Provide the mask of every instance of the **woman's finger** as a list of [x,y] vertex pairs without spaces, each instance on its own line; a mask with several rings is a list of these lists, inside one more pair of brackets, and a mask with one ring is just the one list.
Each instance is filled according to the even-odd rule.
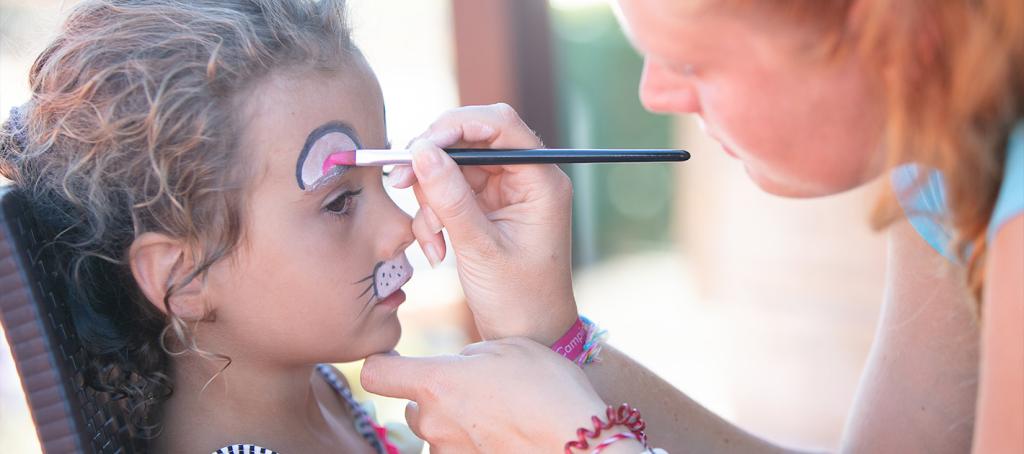
[[440,232],[444,227],[444,226],[440,219],[433,210],[427,203],[422,187],[418,185],[413,187],[415,197],[420,207],[418,215],[422,215],[427,226],[432,233]]
[[470,344],[466,346],[461,350],[460,355],[466,356],[491,355],[498,355],[502,353],[502,351],[508,348],[509,343],[502,339],[489,341],[483,341]]
[[[413,219],[412,226],[412,231],[425,255],[432,266],[437,266],[446,257],[446,246],[443,234],[439,227],[435,227],[428,218],[429,207],[423,206]],[[437,216],[432,216],[435,220]]]
[[485,352],[490,351],[489,342],[484,341],[482,342],[478,342],[467,345],[460,351],[460,354],[466,356],[471,356],[480,354]]
[[[442,441],[439,437],[443,434],[436,432],[431,432],[431,428],[424,429],[424,417],[417,402],[411,401],[406,405],[405,414],[407,424],[416,436],[430,444],[430,453],[441,452],[438,443]],[[435,423],[433,426],[435,430],[437,426]]]
[[422,357],[407,357],[385,354],[378,354],[367,357],[360,372],[360,383],[366,391],[383,396],[418,401],[422,401],[421,396],[428,398],[437,394],[428,390],[444,387],[442,383],[451,371],[454,357],[450,356]]
[[413,401],[409,401],[406,406],[405,411],[405,416],[408,426],[417,437],[422,440],[426,440],[426,439],[420,430],[420,411],[417,402]]
[[486,245],[495,241],[493,227],[477,203],[475,194],[462,173],[448,155],[429,142],[420,140],[413,144],[414,169],[419,180],[418,188],[422,190],[421,203],[430,207],[448,230],[453,242],[458,242],[468,248],[485,249]]
[[531,129],[525,125],[513,108],[506,104],[501,103],[485,106],[470,106],[457,108],[444,113],[433,123],[424,137],[444,138],[449,139],[454,136],[458,137],[459,141],[438,145],[445,148],[456,144],[467,145],[484,143],[494,148],[510,148],[539,147],[543,145]]
[[412,186],[417,182],[416,177],[410,165],[396,165],[388,175],[385,182],[386,185],[397,189],[406,189]]

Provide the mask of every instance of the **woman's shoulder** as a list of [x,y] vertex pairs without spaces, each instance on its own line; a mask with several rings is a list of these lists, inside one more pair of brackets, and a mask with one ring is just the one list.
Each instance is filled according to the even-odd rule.
[[1024,214],[1024,119],[1016,125],[1009,138],[1004,166],[1004,173],[999,195],[993,213],[988,232],[988,236],[991,241],[997,232],[1012,219],[1017,216]]
[[[937,251],[951,260],[958,261],[950,247],[954,234],[947,225],[948,217],[947,198],[943,175],[936,170],[924,168],[913,163],[897,167],[892,174],[892,185],[897,194],[897,199],[903,208],[907,218],[918,234]],[[991,241],[996,233],[1012,219],[1024,214],[1024,120],[1020,120],[1015,126],[1008,138],[1002,179],[997,200],[988,224],[987,237]]]

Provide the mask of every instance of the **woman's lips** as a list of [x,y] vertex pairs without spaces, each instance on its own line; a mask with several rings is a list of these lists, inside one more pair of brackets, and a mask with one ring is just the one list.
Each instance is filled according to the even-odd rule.
[[723,152],[731,158],[735,159],[739,159],[739,156],[728,147],[730,146],[725,145],[725,142],[717,138],[714,140],[718,142],[719,147],[721,147]]
[[[739,159],[737,154],[730,148],[725,144],[725,142],[720,139],[713,133],[704,129],[708,135],[714,142],[719,144],[723,151],[729,156],[736,159]],[[704,124],[701,121],[702,129]]]
[[720,143],[721,147],[726,154],[731,157],[735,159],[738,159],[738,155],[734,152],[727,146],[723,144]]

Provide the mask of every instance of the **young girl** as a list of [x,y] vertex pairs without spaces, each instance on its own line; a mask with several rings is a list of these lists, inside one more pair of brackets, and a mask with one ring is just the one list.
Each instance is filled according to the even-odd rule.
[[56,230],[69,257],[70,307],[78,333],[90,353],[88,385],[121,399],[139,436],[151,438],[149,449],[155,452],[327,452],[378,453],[419,452],[419,443],[406,432],[383,430],[351,396],[345,377],[325,363],[348,362],[393,349],[401,334],[396,312],[406,297],[401,289],[413,272],[403,252],[413,240],[409,217],[397,208],[383,190],[380,169],[331,166],[331,154],[358,146],[387,147],[382,94],[373,73],[349,37],[342,0],[90,0],[80,3],[31,69],[32,100],[11,113],[0,148],[3,174],[25,190]]

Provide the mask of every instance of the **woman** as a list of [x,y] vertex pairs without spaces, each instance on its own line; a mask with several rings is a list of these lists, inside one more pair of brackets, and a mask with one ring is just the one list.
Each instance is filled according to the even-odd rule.
[[[623,24],[646,59],[639,96],[650,111],[697,114],[725,150],[742,162],[752,179],[766,191],[789,197],[811,197],[839,193],[891,173],[895,197],[881,201],[874,220],[889,236],[888,286],[880,327],[840,449],[845,452],[1024,452],[1024,170],[1024,4],[1016,0],[983,0],[972,2],[775,0],[771,1],[619,0]],[[578,318],[571,288],[568,247],[570,189],[564,175],[552,168],[459,169],[437,149],[454,144],[508,148],[536,146],[539,141],[506,105],[455,110],[441,117],[415,145],[414,171],[398,171],[396,186],[414,185],[423,207],[413,222],[418,241],[434,262],[445,256],[440,229],[448,229],[471,310],[485,339],[500,339],[470,346],[461,355],[435,358],[372,357],[365,365],[361,381],[369,391],[412,400],[406,415],[412,427],[439,452],[556,452],[611,403],[627,402],[642,412],[651,444],[676,452],[780,452],[786,450],[751,435],[707,411],[621,353],[606,346],[600,362],[578,368],[549,349]],[[606,438],[614,443],[602,452],[640,453],[642,445],[621,425],[589,441],[589,449]]]

